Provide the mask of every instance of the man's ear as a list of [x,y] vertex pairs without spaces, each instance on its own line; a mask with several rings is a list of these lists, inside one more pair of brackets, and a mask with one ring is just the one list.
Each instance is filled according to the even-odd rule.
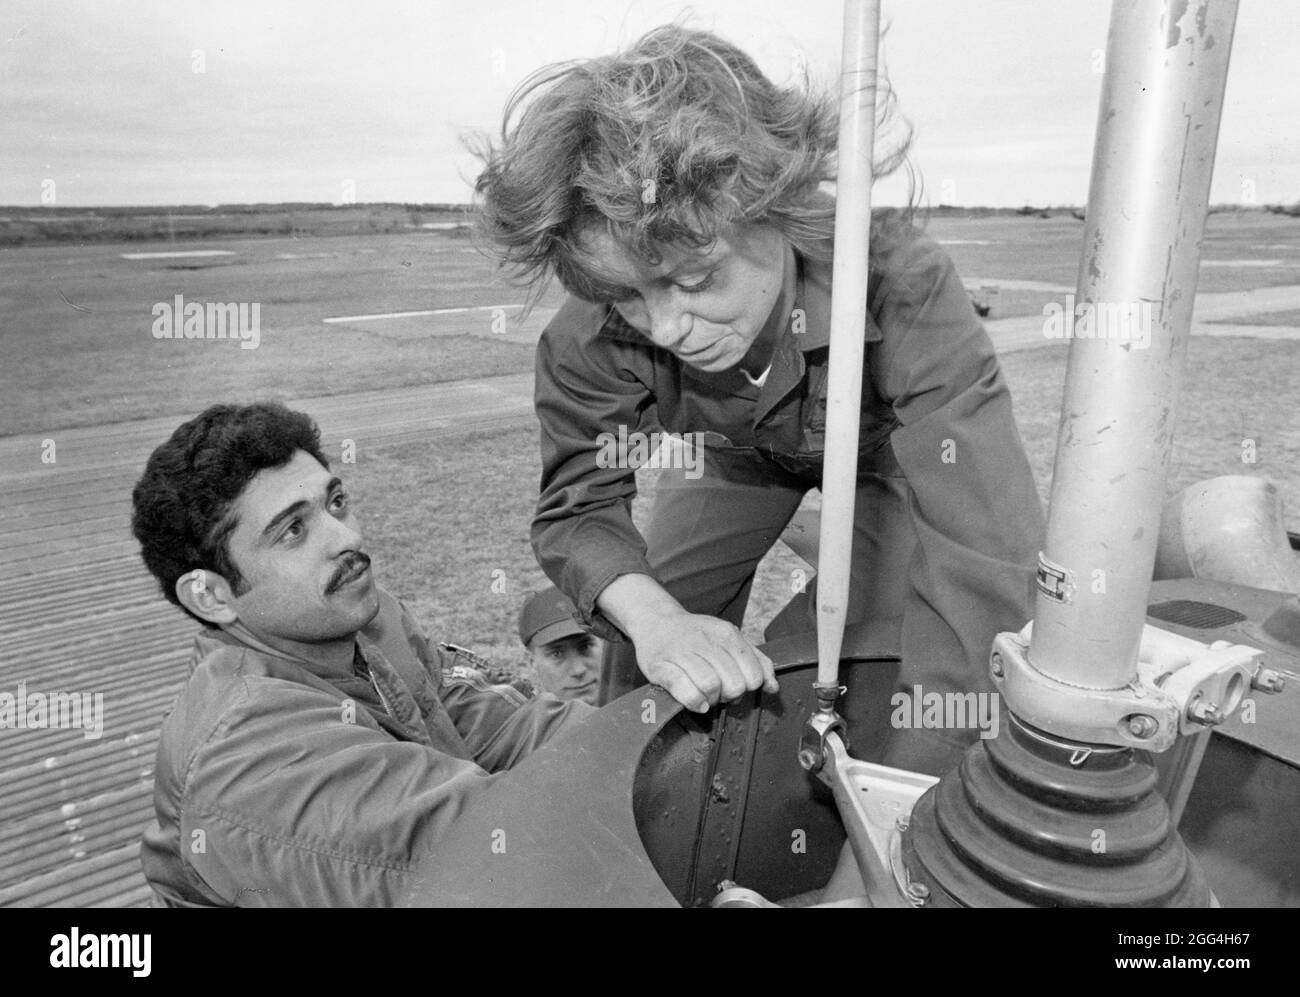
[[181,576],[176,580],[175,591],[182,606],[199,618],[217,625],[228,625],[237,621],[238,615],[232,605],[233,595],[230,585],[221,575],[207,569],[196,569]]

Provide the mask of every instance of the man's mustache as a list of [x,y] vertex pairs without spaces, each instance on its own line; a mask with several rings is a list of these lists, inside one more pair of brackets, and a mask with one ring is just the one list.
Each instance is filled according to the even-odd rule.
[[360,552],[348,552],[343,558],[327,586],[326,593],[331,594],[341,585],[344,579],[359,573],[370,565],[371,561],[368,555]]

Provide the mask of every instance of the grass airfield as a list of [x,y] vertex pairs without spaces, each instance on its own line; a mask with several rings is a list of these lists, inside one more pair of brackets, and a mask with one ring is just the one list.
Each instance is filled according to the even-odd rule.
[[[0,249],[0,343],[5,361],[0,369],[0,437],[22,434],[56,439],[65,429],[171,416],[178,422],[215,402],[330,397],[531,372],[534,340],[561,295],[550,289],[526,322],[521,319],[525,293],[506,284],[472,238],[462,232],[414,230],[396,233],[55,244]],[[405,413],[413,428],[398,445],[359,446],[354,482],[386,583],[409,601],[438,633],[518,668],[523,658],[513,637],[514,615],[524,593],[545,583],[526,540],[539,473],[535,429],[525,422],[471,433],[450,450],[432,424],[426,441],[418,433],[419,414]],[[1171,490],[1216,473],[1264,473],[1284,486],[1292,529],[1300,528],[1300,440],[1295,418],[1300,344],[1293,339],[1194,336],[1170,482]],[[961,217],[935,215],[924,225],[946,249],[974,294],[991,305],[990,332],[1004,320],[1036,316],[1075,287],[1083,224],[1069,215]],[[1224,212],[1210,216],[1198,290],[1216,296],[1300,285],[1300,221],[1258,212]],[[1048,495],[1067,344],[1042,342],[1036,349],[1011,348],[1003,355],[1021,429],[1044,501]],[[156,339],[153,308],[179,296],[186,302],[258,302],[261,331],[256,350],[232,340]],[[780,545],[761,568],[745,629],[754,637],[789,596],[791,573],[802,564]],[[1300,311],[1273,310],[1232,321],[1284,336]],[[642,471],[635,516],[644,521],[657,472]],[[1241,440],[1248,435],[1259,442],[1256,464],[1241,464]],[[154,255],[195,251],[222,255]]]

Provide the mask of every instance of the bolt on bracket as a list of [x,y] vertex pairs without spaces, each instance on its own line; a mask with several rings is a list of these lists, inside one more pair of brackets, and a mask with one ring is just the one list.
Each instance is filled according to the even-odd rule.
[[1018,633],[1002,633],[996,636],[990,658],[991,678],[1010,709],[1025,722],[1056,736],[1085,743],[1140,748],[1158,753],[1170,749],[1179,734],[1193,734],[1223,722],[1235,712],[1248,688],[1273,693],[1283,686],[1283,676],[1263,666],[1263,650],[1222,641],[1206,644],[1147,624],[1143,628],[1135,680],[1120,689],[1089,689],[1066,684],[1040,671],[1031,663],[1032,621]]

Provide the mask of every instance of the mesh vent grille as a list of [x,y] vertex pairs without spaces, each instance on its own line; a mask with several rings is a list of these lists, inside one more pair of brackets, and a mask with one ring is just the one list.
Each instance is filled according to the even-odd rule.
[[1148,616],[1165,622],[1196,629],[1217,629],[1244,621],[1247,617],[1237,611],[1214,604],[1187,600],[1174,600],[1148,606]]

